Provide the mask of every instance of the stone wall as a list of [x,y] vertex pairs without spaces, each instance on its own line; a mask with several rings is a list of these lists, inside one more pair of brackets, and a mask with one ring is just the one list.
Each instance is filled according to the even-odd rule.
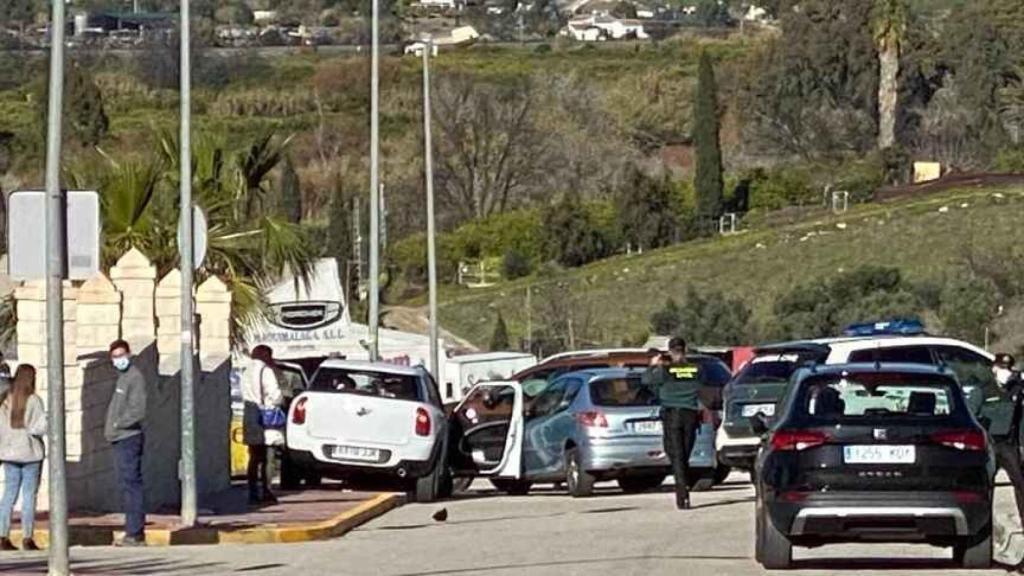
[[[103,435],[104,418],[117,376],[105,355],[110,341],[124,337],[133,347],[136,363],[149,382],[144,463],[143,463],[147,509],[176,506],[180,498],[178,464],[180,453],[180,272],[171,270],[158,284],[156,270],[142,253],[133,249],[123,256],[111,270],[109,279],[101,274],[80,285],[64,284],[67,463],[69,507],[82,511],[115,511],[120,507],[111,449]],[[230,342],[229,337],[230,293],[221,281],[212,278],[198,288],[196,298],[200,324],[212,327],[197,339],[196,423],[197,469],[201,506],[205,497],[221,491],[230,484]],[[17,362],[33,364],[38,370],[38,393],[46,400],[45,283],[33,280],[17,288],[18,332]],[[40,492],[40,509],[47,509],[46,473]]]

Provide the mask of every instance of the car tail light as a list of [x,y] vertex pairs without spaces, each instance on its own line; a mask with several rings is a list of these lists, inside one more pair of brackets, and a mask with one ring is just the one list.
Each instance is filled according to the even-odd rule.
[[963,451],[982,451],[986,449],[986,441],[984,432],[976,430],[953,430],[935,433],[931,435],[932,441],[941,445]]
[[606,418],[603,413],[596,411],[585,411],[577,414],[577,421],[582,425],[586,427],[593,427],[608,428],[608,423]]
[[301,397],[296,403],[292,412],[292,423],[298,425],[304,425],[306,420],[306,404],[309,398],[305,397]]
[[771,445],[774,450],[785,451],[800,451],[825,444],[829,439],[828,435],[822,432],[816,431],[804,431],[780,430],[771,435]]
[[797,503],[806,501],[809,496],[809,492],[787,491],[785,492],[781,492],[778,496],[778,500],[788,503]]
[[431,432],[431,419],[429,413],[424,408],[419,407],[416,412],[415,433],[419,436],[429,436]]

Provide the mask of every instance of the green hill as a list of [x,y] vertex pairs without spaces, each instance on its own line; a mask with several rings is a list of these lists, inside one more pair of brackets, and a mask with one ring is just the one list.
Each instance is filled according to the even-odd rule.
[[[1024,243],[1021,221],[1024,187],[962,189],[929,196],[856,206],[843,215],[833,215],[820,208],[801,215],[801,222],[784,224],[762,223],[736,235],[693,242],[640,255],[619,256],[581,268],[504,283],[485,289],[448,289],[441,294],[440,315],[445,328],[479,345],[487,345],[499,309],[507,324],[513,344],[526,334],[528,320],[534,331],[557,318],[569,320],[575,345],[616,345],[639,342],[649,330],[649,318],[670,296],[682,302],[687,285],[720,290],[727,296],[741,298],[752,311],[752,334],[769,333],[774,301],[798,285],[868,264],[897,267],[908,281],[941,285],[952,271],[965,267],[968,260],[1009,250],[1016,254]],[[525,304],[530,286],[529,316]]]

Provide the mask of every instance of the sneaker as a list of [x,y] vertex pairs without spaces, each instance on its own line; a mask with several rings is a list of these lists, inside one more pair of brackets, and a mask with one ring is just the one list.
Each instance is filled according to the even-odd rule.
[[144,538],[138,537],[132,537],[126,536],[115,543],[115,546],[120,547],[145,547],[146,545]]
[[32,538],[28,538],[23,540],[22,545],[22,550],[29,551],[39,551],[40,547],[36,544]]
[[13,551],[17,549],[10,540],[10,539],[5,537],[0,539],[0,551]]
[[277,497],[269,490],[265,490],[262,498],[261,503],[274,505],[278,503]]
[[690,498],[688,494],[677,494],[676,499],[676,505],[677,509],[682,510],[689,510],[691,507]]

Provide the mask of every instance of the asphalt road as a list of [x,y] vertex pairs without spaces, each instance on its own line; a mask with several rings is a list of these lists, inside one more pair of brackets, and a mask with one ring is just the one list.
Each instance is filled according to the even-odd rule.
[[[623,495],[611,488],[590,499],[574,500],[559,492],[540,490],[526,497],[500,497],[478,482],[471,494],[443,504],[404,506],[335,541],[282,545],[183,547],[136,550],[102,549],[74,549],[75,574],[146,575],[204,575],[249,574],[263,576],[368,575],[376,576],[449,575],[586,575],[644,576],[689,574],[730,576],[765,573],[753,560],[752,489],[738,478],[711,492],[693,495],[695,510],[676,512],[668,485],[663,492],[632,496]],[[949,551],[925,546],[829,546],[813,551],[797,550],[798,575],[862,574],[1006,574],[1004,569],[981,572],[961,571],[952,566]],[[0,555],[0,574],[45,573],[45,555]],[[442,507],[449,511],[446,523],[436,522],[430,517]],[[1000,488],[1000,498],[1008,496],[1008,488]]]

